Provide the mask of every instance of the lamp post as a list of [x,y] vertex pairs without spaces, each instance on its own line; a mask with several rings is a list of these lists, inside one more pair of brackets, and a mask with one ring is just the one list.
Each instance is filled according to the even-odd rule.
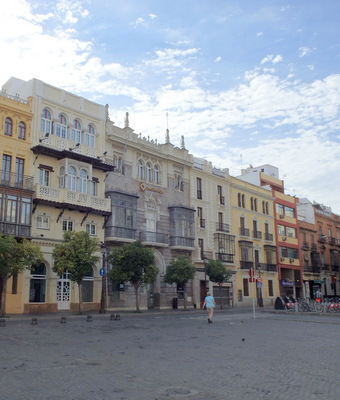
[[206,274],[207,266],[209,262],[209,261],[205,255],[203,256],[204,270],[204,274],[205,290],[205,296],[207,296],[207,283]]
[[[258,303],[259,307],[263,307],[263,303],[262,290],[262,282],[258,282],[257,280],[257,286],[259,283],[258,292],[259,290]],[[257,270],[258,268],[258,274],[259,274],[258,276],[260,279],[261,275],[261,266],[259,263]]]
[[106,264],[106,251],[104,245],[102,248],[103,252],[102,253],[102,266],[101,271],[102,281],[101,300],[99,313],[104,314],[106,313],[105,305],[106,301],[106,278],[105,276],[107,272],[105,268]]

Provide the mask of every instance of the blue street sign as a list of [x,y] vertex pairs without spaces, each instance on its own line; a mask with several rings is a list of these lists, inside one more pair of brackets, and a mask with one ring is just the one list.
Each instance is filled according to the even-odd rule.
[[103,276],[104,276],[106,272],[105,269],[106,268],[101,268],[100,271],[100,275]]

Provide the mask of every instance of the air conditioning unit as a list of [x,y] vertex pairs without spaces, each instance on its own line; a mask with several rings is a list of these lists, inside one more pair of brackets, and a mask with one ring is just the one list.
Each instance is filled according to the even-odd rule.
[[285,259],[286,258],[282,257],[281,256],[280,261],[285,261]]
[[285,241],[288,239],[286,237],[282,237],[282,240]]
[[280,216],[280,219],[284,219],[284,214],[280,214],[279,218]]

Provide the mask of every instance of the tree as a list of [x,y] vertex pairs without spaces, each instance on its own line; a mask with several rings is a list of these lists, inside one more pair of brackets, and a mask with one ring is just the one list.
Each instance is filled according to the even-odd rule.
[[40,247],[26,239],[21,241],[17,241],[14,236],[0,236],[0,280],[2,280],[1,296],[1,305],[0,312],[1,316],[5,316],[6,291],[8,279],[12,276],[17,274],[26,268],[30,269],[32,265],[41,263],[44,258],[42,253]]
[[216,260],[210,259],[208,263],[206,268],[206,272],[209,277],[209,280],[219,285],[220,302],[220,306],[221,310],[223,308],[222,301],[222,284],[228,280],[231,277],[232,273],[229,269],[226,269],[226,268],[222,261],[219,259]]
[[171,262],[167,268],[166,275],[165,273],[164,281],[168,283],[175,283],[178,285],[182,285],[184,289],[184,310],[186,310],[186,285],[188,281],[193,279],[195,274],[196,270],[194,266],[189,257],[185,255],[182,255],[175,259]]
[[93,254],[99,250],[98,238],[91,238],[88,232],[83,231],[79,232],[68,231],[64,233],[63,242],[54,248],[52,255],[54,262],[53,271],[62,276],[67,270],[70,274],[70,280],[77,283],[79,292],[79,313],[83,315],[82,286],[82,282],[85,276],[87,276],[96,265],[99,259],[99,257]]
[[139,303],[139,288],[145,285],[145,284],[154,282],[157,276],[159,269],[154,264],[154,254],[151,249],[144,247],[139,241],[125,244],[121,247],[113,249],[112,253],[108,257],[109,262],[114,266],[108,274],[109,278],[119,283],[129,282],[133,286],[135,290],[136,312],[140,312]]

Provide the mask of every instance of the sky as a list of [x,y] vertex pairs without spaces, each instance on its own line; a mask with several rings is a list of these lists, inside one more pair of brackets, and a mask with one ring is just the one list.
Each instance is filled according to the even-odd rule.
[[210,161],[216,168],[229,168],[231,176],[238,176],[245,167],[270,164],[279,168],[280,178],[285,180],[286,193],[321,203],[332,208],[333,212],[340,214],[340,2],[335,0],[60,0],[10,0],[2,3],[0,13],[0,47],[3,55],[0,67],[0,87],[12,76],[25,80],[35,78],[103,105],[109,104],[110,119],[118,126],[124,127],[125,112],[129,112],[130,127],[137,133],[161,143],[165,142],[166,128],[170,130],[170,142],[179,148],[182,134],[189,153]]

